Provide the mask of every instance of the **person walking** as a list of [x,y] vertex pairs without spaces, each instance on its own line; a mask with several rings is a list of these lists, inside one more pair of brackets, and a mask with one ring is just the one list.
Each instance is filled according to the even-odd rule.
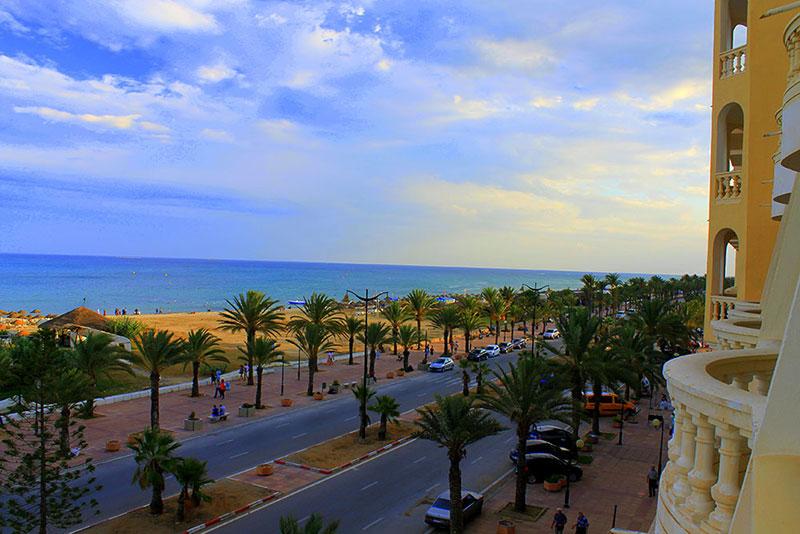
[[588,519],[582,512],[578,512],[577,520],[573,528],[576,534],[587,534],[588,532],[589,523]]
[[218,391],[220,396],[220,399],[225,399],[225,393],[228,388],[226,383],[224,379],[221,379],[218,387]]
[[649,493],[649,497],[655,497],[657,493],[658,487],[658,480],[659,476],[655,466],[652,466],[647,474],[648,489]]
[[568,521],[567,517],[561,508],[558,508],[555,514],[551,523],[551,527],[555,534],[563,534],[565,528]]

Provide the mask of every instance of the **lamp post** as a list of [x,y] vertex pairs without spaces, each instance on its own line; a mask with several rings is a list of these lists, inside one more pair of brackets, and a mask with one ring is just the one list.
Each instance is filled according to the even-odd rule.
[[618,441],[617,445],[623,445],[623,434],[624,420],[625,406],[625,402],[623,398],[623,392],[621,389],[618,394],[618,398],[620,403],[620,424]]
[[367,383],[368,361],[369,357],[368,350],[369,345],[368,334],[368,309],[369,303],[375,301],[383,295],[388,295],[388,292],[385,291],[371,297],[369,295],[369,289],[364,290],[366,295],[362,296],[348,289],[346,293],[352,294],[356,298],[364,303],[365,315],[364,346],[364,362],[362,386],[364,389],[359,408],[361,422],[360,420],[359,439],[366,439],[367,413],[366,403],[367,399],[366,393]]
[[522,284],[522,288],[526,288],[534,293],[535,297],[532,304],[532,326],[531,330],[532,350],[532,354],[535,354],[535,348],[536,312],[536,307],[539,295],[541,292],[549,289],[549,285],[547,285],[539,288],[536,282],[533,287],[527,284]]
[[286,364],[285,360],[281,359],[281,379],[280,396],[283,397],[284,395],[284,386],[285,364]]
[[575,443],[575,452],[570,451],[569,468],[566,478],[567,482],[565,490],[564,508],[570,508],[570,484],[571,468],[573,464],[573,459],[576,454],[578,449],[582,449],[584,445],[583,439],[578,439]]
[[298,347],[297,364],[297,378],[298,382],[301,378],[300,375],[300,350]]
[[659,449],[658,466],[658,470],[659,480],[662,472],[663,450],[664,426],[663,415],[654,416],[651,425],[657,429],[660,427],[660,438]]

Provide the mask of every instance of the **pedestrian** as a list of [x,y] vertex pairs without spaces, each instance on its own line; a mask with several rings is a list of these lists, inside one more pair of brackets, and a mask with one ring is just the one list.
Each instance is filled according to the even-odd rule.
[[587,534],[588,532],[589,522],[585,515],[581,512],[578,512],[577,520],[573,528],[576,534]]
[[649,493],[649,497],[655,497],[657,493],[659,476],[655,466],[652,466],[647,474],[648,489]]
[[244,365],[240,365],[239,374],[240,382],[244,382],[245,376],[245,370]]
[[426,363],[430,354],[430,348],[426,343],[424,351],[424,360]]
[[225,394],[228,387],[224,379],[221,379],[218,388],[219,394],[221,399],[225,399]]
[[568,520],[562,509],[558,508],[553,518],[551,525],[551,529],[553,529],[555,534],[563,534],[566,525]]

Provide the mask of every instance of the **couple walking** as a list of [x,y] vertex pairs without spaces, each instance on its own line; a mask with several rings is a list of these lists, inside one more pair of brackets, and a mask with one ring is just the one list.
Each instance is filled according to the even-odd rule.
[[[563,534],[568,522],[568,518],[561,508],[558,508],[551,524],[551,528],[555,534]],[[576,522],[572,527],[576,534],[587,534],[588,532],[589,522],[585,515],[581,512],[578,512]]]

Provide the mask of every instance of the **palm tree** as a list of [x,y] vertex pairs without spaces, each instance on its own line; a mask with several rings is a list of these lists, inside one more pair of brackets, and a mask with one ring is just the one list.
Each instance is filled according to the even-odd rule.
[[322,516],[317,513],[311,515],[303,528],[301,528],[297,519],[291,516],[280,518],[280,534],[336,534],[339,526],[339,521],[334,521],[325,526]]
[[[233,298],[233,301],[226,300],[227,306],[221,314],[220,324],[219,328],[224,331],[237,332],[244,331],[246,335],[246,346],[251,346],[258,333],[268,336],[274,336],[282,330],[283,326],[284,315],[278,301],[268,298],[260,291],[250,290]],[[248,362],[249,371],[248,376],[248,385],[254,385],[253,364],[252,355],[249,355]]]
[[590,274],[584,274],[581,278],[582,286],[581,290],[586,307],[593,313],[594,311],[595,298],[597,294],[599,284],[601,283],[596,277]]
[[[177,514],[177,521],[182,523],[185,519],[185,503],[189,498],[195,506],[199,505],[202,500],[210,501],[210,497],[202,492],[202,486],[214,481],[208,478],[207,467],[207,462],[192,458],[177,458],[171,470],[181,488],[178,499]],[[189,489],[193,490],[190,497]]]
[[449,354],[449,341],[455,330],[460,325],[460,311],[458,307],[454,305],[445,305],[436,310],[431,317],[431,322],[434,326],[443,330],[443,347],[442,354],[445,355]]
[[625,366],[625,362],[619,353],[613,351],[607,336],[604,331],[589,349],[584,364],[584,369],[587,377],[592,386],[594,405],[592,413],[592,434],[599,435],[600,399],[602,395],[603,386],[613,387],[617,382],[632,383],[631,373]]
[[263,372],[264,368],[269,366],[274,363],[285,363],[283,357],[284,353],[278,348],[278,343],[274,340],[262,336],[255,339],[252,345],[245,350],[238,348],[243,355],[242,360],[247,360],[251,357],[253,363],[256,367],[256,385],[255,408],[260,409],[264,408],[262,401],[262,394]]
[[506,417],[516,424],[517,442],[517,470],[516,479],[515,510],[525,513],[527,480],[526,465],[526,446],[531,426],[538,421],[549,419],[567,419],[571,404],[563,399],[563,388],[552,372],[551,366],[542,358],[530,353],[522,353],[516,364],[510,363],[508,371],[501,369],[492,372],[496,381],[489,381],[486,385],[488,393],[479,397],[482,404],[491,410]]
[[475,375],[476,381],[476,393],[479,395],[483,393],[484,377],[488,375],[490,371],[489,365],[484,362],[476,361],[478,362],[473,362],[472,369]]
[[465,308],[461,310],[460,317],[460,327],[464,330],[465,344],[465,352],[469,353],[471,345],[472,332],[481,329],[485,324],[484,317],[477,311],[470,308]]
[[421,349],[422,320],[435,308],[436,300],[423,289],[414,289],[407,294],[405,298],[410,310],[412,311],[417,324],[418,333],[417,342],[417,350]]
[[173,337],[173,333],[164,330],[158,331],[150,329],[139,334],[133,341],[136,350],[133,354],[132,363],[149,373],[150,383],[151,417],[151,428],[157,429],[159,425],[159,389],[161,373],[168,367],[180,363],[183,357],[185,344],[183,340]]
[[375,391],[366,384],[358,384],[352,390],[354,395],[359,402],[359,416],[360,420],[359,435],[359,439],[363,442],[366,438],[366,429],[370,421],[367,411],[367,405],[370,399],[375,396]]
[[486,298],[485,305],[485,310],[494,326],[495,344],[499,343],[500,325],[500,321],[504,319],[508,309],[506,302],[499,293],[495,293]]
[[110,335],[103,333],[98,334],[88,333],[86,337],[76,343],[74,348],[72,361],[75,367],[85,373],[89,378],[89,385],[84,393],[85,399],[83,412],[85,417],[94,417],[94,400],[98,393],[98,380],[100,376],[108,377],[115,372],[122,372],[133,374],[130,363],[123,358],[128,352],[113,343],[113,339]]
[[199,397],[199,374],[201,365],[206,365],[210,363],[229,363],[229,361],[224,355],[224,351],[219,348],[220,339],[205,328],[201,328],[197,330],[190,330],[185,343],[183,359],[184,359],[184,366],[191,362],[193,377],[191,397]]
[[361,320],[354,316],[347,316],[343,323],[343,335],[347,336],[348,339],[349,355],[348,365],[354,365],[353,357],[354,345],[358,333],[363,331],[364,327],[364,321]]
[[652,386],[664,384],[664,380],[661,374],[662,363],[658,357],[659,353],[655,350],[653,340],[642,332],[638,331],[634,325],[626,322],[614,329],[610,341],[611,350],[624,362],[624,366],[635,376],[635,382],[626,384],[626,400],[630,398],[630,391],[631,385],[639,397],[642,377],[646,377]]
[[463,512],[460,462],[466,455],[466,446],[485,437],[499,433],[503,427],[489,414],[475,405],[473,398],[460,396],[444,396],[436,395],[434,406],[426,406],[417,410],[420,417],[415,423],[419,429],[416,433],[417,437],[433,441],[447,449],[449,464],[450,516],[450,534],[460,534],[463,530]]
[[410,349],[413,344],[414,339],[417,337],[417,330],[415,326],[409,325],[401,325],[398,332],[397,340],[403,348],[403,371],[409,371],[409,361]]
[[312,396],[314,392],[314,375],[317,368],[317,360],[320,353],[329,350],[334,346],[332,339],[334,335],[328,327],[314,323],[308,323],[301,327],[295,328],[295,338],[288,341],[307,356],[309,377],[308,382],[307,395]]
[[61,455],[65,458],[71,457],[70,442],[70,429],[72,412],[76,405],[85,400],[85,392],[90,386],[90,378],[77,368],[68,368],[61,371],[55,376],[52,384],[48,388],[52,401],[60,410],[60,415],[55,425],[59,430],[59,447]]
[[669,353],[673,352],[675,347],[681,347],[687,345],[689,338],[689,331],[681,316],[676,312],[672,303],[663,299],[648,299],[641,302],[632,319],[638,330],[655,340],[662,352]]
[[369,357],[370,359],[368,376],[375,377],[375,361],[378,348],[392,339],[391,332],[391,327],[385,323],[381,322],[373,322],[368,325],[366,333],[367,339],[364,338],[364,334],[360,334],[358,338],[360,342],[365,343],[370,349]]
[[378,440],[383,441],[387,439],[387,426],[388,422],[395,423],[400,414],[398,401],[389,395],[382,395],[375,398],[375,403],[369,407],[370,410],[379,414],[380,414],[380,423],[378,435]]
[[571,393],[573,404],[572,423],[575,440],[577,439],[582,410],[583,390],[588,375],[586,369],[589,350],[592,346],[600,325],[600,319],[592,314],[587,307],[578,307],[570,309],[556,320],[557,327],[561,333],[562,345],[561,349],[544,341],[544,345],[554,356],[551,361],[558,375],[563,376],[571,389]]
[[462,393],[464,397],[469,396],[469,387],[470,379],[469,372],[472,368],[472,362],[466,358],[462,358],[458,361],[458,365],[462,372]]
[[396,356],[398,353],[398,334],[400,326],[405,322],[411,319],[413,316],[406,306],[398,301],[392,301],[381,310],[381,314],[388,322],[391,325],[394,348],[393,354]]
[[[307,324],[315,324],[325,329],[333,336],[337,336],[342,335],[344,328],[344,319],[338,302],[334,299],[325,294],[315,292],[308,298],[304,298],[304,303],[299,309],[300,315],[293,318],[288,322],[288,326],[292,331],[297,332],[303,329]],[[309,365],[314,367],[314,372],[319,371],[316,357],[313,361],[309,361]]]
[[142,489],[152,487],[151,501],[149,506],[151,514],[160,515],[164,509],[162,497],[165,485],[164,473],[172,470],[175,460],[173,453],[180,445],[170,434],[160,431],[156,426],[145,430],[134,438],[134,443],[128,446],[134,451],[134,459],[137,465],[133,478],[133,483],[138,483]]

